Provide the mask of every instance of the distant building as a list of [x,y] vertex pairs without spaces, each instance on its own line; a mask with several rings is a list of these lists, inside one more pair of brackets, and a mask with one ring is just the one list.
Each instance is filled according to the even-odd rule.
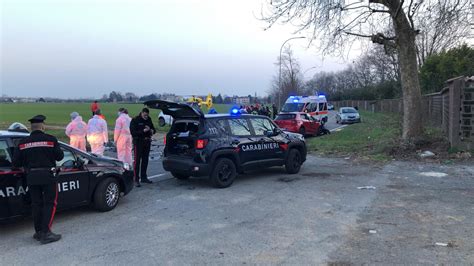
[[239,105],[250,105],[250,98],[247,96],[240,97],[234,96],[233,101],[234,104]]

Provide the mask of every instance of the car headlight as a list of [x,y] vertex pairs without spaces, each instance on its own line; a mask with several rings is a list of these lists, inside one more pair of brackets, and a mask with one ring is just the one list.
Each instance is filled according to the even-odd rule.
[[129,163],[123,163],[123,168],[128,171],[132,170],[131,169],[131,167]]

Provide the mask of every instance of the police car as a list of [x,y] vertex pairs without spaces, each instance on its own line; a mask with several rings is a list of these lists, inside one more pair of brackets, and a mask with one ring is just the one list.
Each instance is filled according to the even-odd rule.
[[[108,211],[114,209],[117,205],[121,196],[130,192],[133,187],[133,174],[130,170],[130,166],[112,158],[100,157],[80,151],[66,144],[59,142],[65,158],[56,164],[60,170],[58,177],[58,209],[63,209],[92,204],[98,211]],[[0,221],[23,216],[31,215],[31,202],[25,176],[22,170],[12,168],[11,160],[14,149],[22,138],[26,137],[30,134],[12,131],[0,131]]]
[[263,116],[240,114],[236,107],[230,114],[212,114],[204,115],[201,111],[186,104],[158,100],[154,100],[143,103],[150,108],[162,110],[164,114],[172,116],[175,120],[165,138],[165,146],[163,154],[163,168],[179,179],[186,179],[192,176],[208,176],[213,185],[219,188],[229,187],[233,182],[237,174],[249,170],[275,166],[285,166],[286,172],[290,174],[298,173],[303,163],[306,159],[306,145],[303,135],[288,132],[284,132],[267,117]]

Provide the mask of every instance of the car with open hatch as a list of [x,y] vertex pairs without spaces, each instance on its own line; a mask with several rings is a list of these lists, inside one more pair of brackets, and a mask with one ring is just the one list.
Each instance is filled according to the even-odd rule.
[[211,182],[215,187],[224,188],[232,185],[238,173],[266,167],[279,166],[285,166],[286,172],[290,174],[298,173],[306,158],[307,151],[304,137],[300,134],[282,131],[271,119],[265,116],[241,114],[238,108],[233,108],[229,114],[203,114],[201,110],[186,104],[159,100],[154,100],[143,103],[148,107],[154,109],[161,109],[164,114],[172,116],[174,121],[169,131],[166,135],[162,163],[165,170],[170,172],[176,179],[186,179],[192,176],[208,176]]
[[[133,189],[133,172],[128,164],[119,161],[115,159],[82,152],[64,143],[59,143],[65,157],[57,163],[58,172],[57,177],[58,201],[57,210],[62,210],[84,205],[93,205],[98,211],[110,211],[116,207],[121,196],[128,194]],[[21,139],[30,135],[14,129],[9,131],[0,131],[0,221],[7,221],[12,219],[31,215],[31,200],[28,190],[25,175],[22,169],[16,169],[12,167],[12,159],[14,151]]]

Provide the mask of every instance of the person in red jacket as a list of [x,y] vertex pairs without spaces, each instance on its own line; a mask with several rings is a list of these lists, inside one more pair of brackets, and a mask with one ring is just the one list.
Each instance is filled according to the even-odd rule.
[[100,107],[98,101],[94,101],[91,105],[90,108],[92,112],[92,116],[93,116],[97,113],[95,112],[100,109]]

